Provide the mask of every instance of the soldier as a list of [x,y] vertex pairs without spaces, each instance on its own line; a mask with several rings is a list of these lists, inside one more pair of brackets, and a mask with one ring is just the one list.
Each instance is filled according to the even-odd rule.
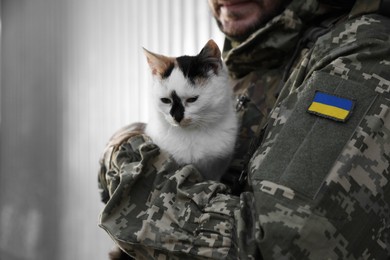
[[141,127],[133,125],[118,132],[109,143],[102,158],[99,182],[103,201],[107,203],[100,217],[100,225],[126,253],[138,259],[203,259],[207,258],[224,259],[388,259],[390,255],[390,19],[385,16],[390,10],[388,1],[371,0],[341,1],[299,0],[267,0],[239,1],[209,0],[210,7],[220,28],[226,35],[223,55],[231,77],[236,81],[234,90],[238,98],[237,108],[242,124],[236,154],[232,164],[221,183],[200,181],[198,172],[191,166],[180,167],[163,155],[154,144],[147,142]]

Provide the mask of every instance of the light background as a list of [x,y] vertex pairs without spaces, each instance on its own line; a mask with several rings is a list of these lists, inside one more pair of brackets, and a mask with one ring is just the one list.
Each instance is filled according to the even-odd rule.
[[97,226],[98,215],[103,206],[98,195],[97,182],[98,160],[107,140],[120,126],[137,121],[147,121],[148,109],[147,99],[148,87],[151,83],[145,59],[142,53],[142,46],[152,51],[172,56],[197,54],[210,37],[222,48],[223,38],[210,14],[206,0],[1,0],[1,43],[0,140],[0,260],[50,260],[107,259],[107,253],[113,244],[107,234]]

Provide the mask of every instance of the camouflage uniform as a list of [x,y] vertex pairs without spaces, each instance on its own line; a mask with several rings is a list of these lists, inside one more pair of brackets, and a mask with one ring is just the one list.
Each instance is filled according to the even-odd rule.
[[[388,259],[390,255],[390,19],[374,13],[380,1],[358,1],[348,15],[325,8],[315,0],[293,0],[286,10],[252,35],[244,42],[238,43],[231,39],[226,39],[224,52],[225,60],[233,78],[237,79],[235,90],[241,101],[238,105],[242,123],[238,149],[231,169],[239,169],[243,164],[248,176],[246,189],[237,196],[232,194],[227,184],[210,181],[203,181],[198,171],[190,165],[181,168],[142,133],[142,125],[134,125],[118,133],[108,146],[102,159],[99,182],[106,205],[100,217],[100,225],[125,252],[139,259]],[[346,118],[342,119],[327,115],[322,109],[313,114],[308,111],[318,93],[324,93],[354,103]],[[256,140],[254,154],[248,152],[251,140]],[[244,153],[252,156],[247,164]]]

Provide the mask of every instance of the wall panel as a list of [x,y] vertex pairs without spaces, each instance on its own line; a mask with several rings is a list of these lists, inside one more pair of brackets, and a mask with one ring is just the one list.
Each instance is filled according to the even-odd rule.
[[167,55],[196,54],[209,38],[214,38],[222,46],[222,38],[209,14],[206,0],[114,0],[2,0],[1,5],[1,30],[0,160],[0,259],[14,260],[18,259],[41,260],[105,259],[112,242],[106,233],[97,227],[98,215],[103,206],[98,195],[97,182],[98,159],[109,137],[121,126],[136,121],[146,121],[148,117],[148,87],[151,82],[141,46]]

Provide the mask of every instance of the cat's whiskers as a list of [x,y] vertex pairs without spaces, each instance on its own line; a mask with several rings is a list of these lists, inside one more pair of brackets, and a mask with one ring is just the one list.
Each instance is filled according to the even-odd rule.
[[206,120],[202,118],[199,118],[199,119],[193,122],[193,125],[203,130],[203,129],[207,129],[209,126],[209,122]]
[[184,128],[189,126],[192,125],[192,119],[190,118],[184,118],[180,123],[179,125]]

